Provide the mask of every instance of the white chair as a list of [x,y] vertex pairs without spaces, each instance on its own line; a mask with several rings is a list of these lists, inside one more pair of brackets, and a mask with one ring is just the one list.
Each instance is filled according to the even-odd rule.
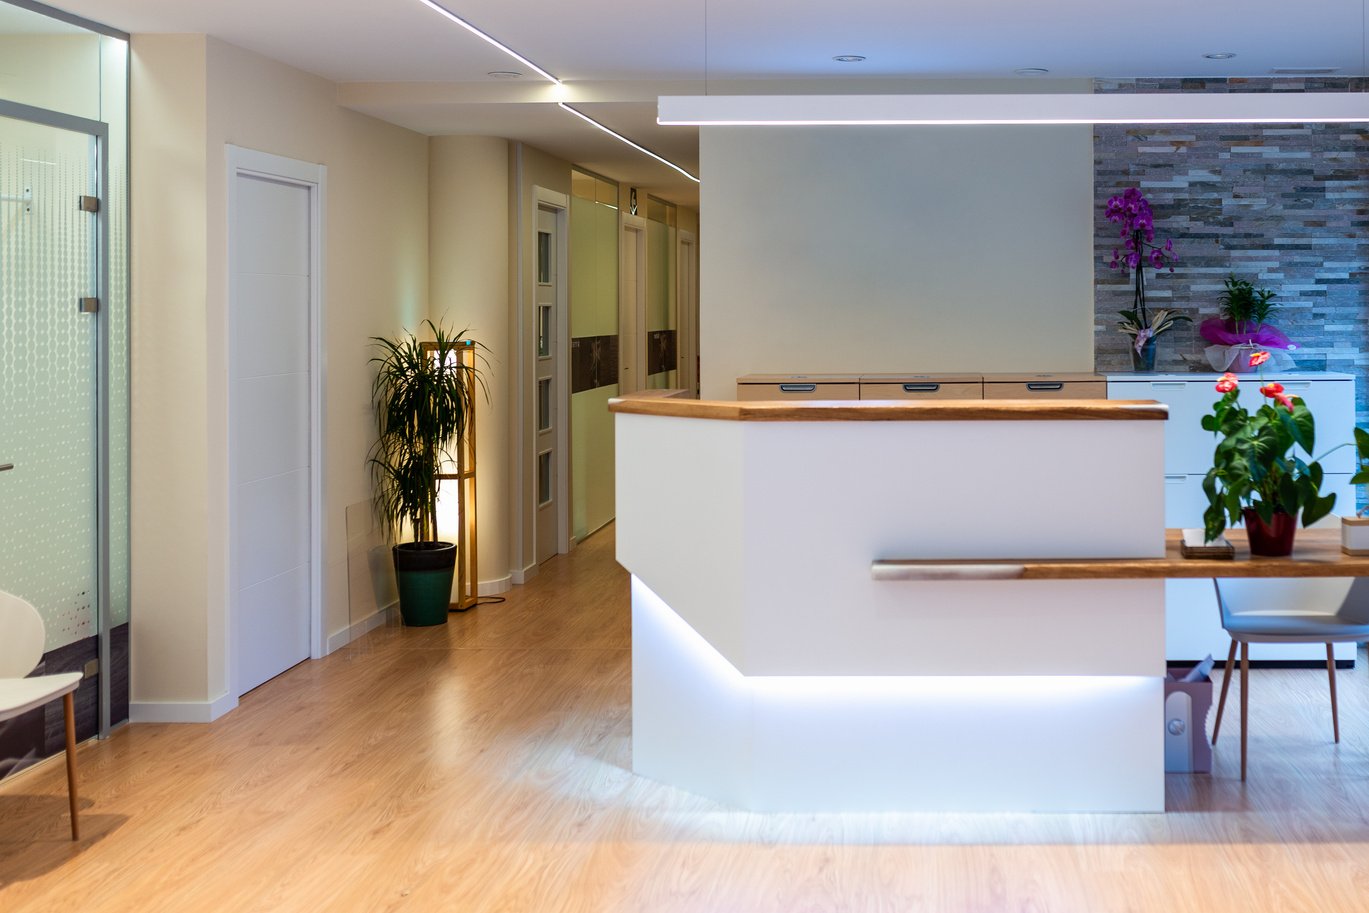
[[1349,598],[1353,578],[1249,579],[1214,580],[1223,627],[1232,637],[1213,733],[1214,747],[1218,736],[1238,644],[1241,650],[1241,780],[1246,780],[1247,758],[1248,687],[1249,643],[1326,643],[1334,739],[1339,743],[1339,731],[1333,644],[1337,642],[1358,642],[1369,640],[1369,604]]
[[45,642],[45,631],[42,618],[31,604],[16,596],[0,590],[0,721],[7,720],[43,706],[59,697],[64,701],[67,767],[72,839],[79,840],[75,748],[75,724],[73,695],[82,678],[82,673],[76,672],[27,677],[41,659]]

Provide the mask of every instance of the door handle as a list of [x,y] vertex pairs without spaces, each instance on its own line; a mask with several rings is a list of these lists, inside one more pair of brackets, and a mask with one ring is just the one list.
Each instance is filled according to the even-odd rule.
[[902,385],[905,392],[911,393],[922,392],[935,392],[939,391],[940,383],[906,383]]
[[781,384],[779,388],[781,392],[790,393],[795,393],[814,392],[816,388],[816,384]]
[[1059,391],[1063,389],[1063,382],[1046,383],[1044,382],[1030,382],[1025,385],[1028,391]]
[[6,471],[14,469],[14,463],[4,463],[0,465],[0,472]]

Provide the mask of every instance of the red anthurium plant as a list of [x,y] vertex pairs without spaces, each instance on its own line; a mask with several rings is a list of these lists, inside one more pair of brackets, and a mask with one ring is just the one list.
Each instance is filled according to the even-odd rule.
[[[1202,484],[1210,505],[1204,513],[1205,536],[1210,541],[1216,539],[1229,523],[1239,523],[1246,508],[1252,510],[1267,525],[1280,513],[1296,518],[1300,514],[1304,528],[1327,516],[1334,507],[1335,494],[1320,494],[1324,471],[1312,455],[1315,442],[1315,424],[1311,412],[1300,397],[1286,395],[1281,384],[1269,381],[1259,388],[1266,401],[1251,414],[1239,402],[1239,378],[1227,372],[1215,386],[1222,396],[1202,420],[1202,427],[1218,437],[1212,465]],[[1269,359],[1266,351],[1251,356],[1251,364],[1260,365]]]

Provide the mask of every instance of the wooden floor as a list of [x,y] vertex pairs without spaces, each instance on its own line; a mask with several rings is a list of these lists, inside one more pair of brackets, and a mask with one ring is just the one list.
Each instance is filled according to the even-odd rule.
[[1342,745],[1332,745],[1324,672],[1257,670],[1252,677],[1251,782],[1240,784],[1236,723],[1224,733],[1213,776],[1170,776],[1168,815],[765,815],[736,812],[631,774],[628,579],[613,561],[611,527],[552,563],[502,605],[484,606],[438,629],[383,628],[323,661],[304,664],[248,695],[237,710],[210,726],[137,725],[80,749],[84,840],[70,843],[61,759],[0,784],[0,911],[449,911],[583,911],[749,913],[753,911],[1081,911],[1366,911],[1369,902],[1369,671],[1341,672]]

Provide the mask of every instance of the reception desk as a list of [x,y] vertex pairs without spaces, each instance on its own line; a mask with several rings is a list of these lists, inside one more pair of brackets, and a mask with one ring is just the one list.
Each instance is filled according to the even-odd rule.
[[[955,570],[965,561],[1159,559],[1165,556],[1163,452],[1165,407],[1154,403],[1092,400],[961,402],[721,402],[628,397],[610,401],[617,418],[617,558],[633,575],[633,766],[638,773],[745,808],[775,811],[1163,811],[1164,578],[992,579]],[[940,578],[886,579],[871,571],[876,562],[911,559],[948,564]]]

